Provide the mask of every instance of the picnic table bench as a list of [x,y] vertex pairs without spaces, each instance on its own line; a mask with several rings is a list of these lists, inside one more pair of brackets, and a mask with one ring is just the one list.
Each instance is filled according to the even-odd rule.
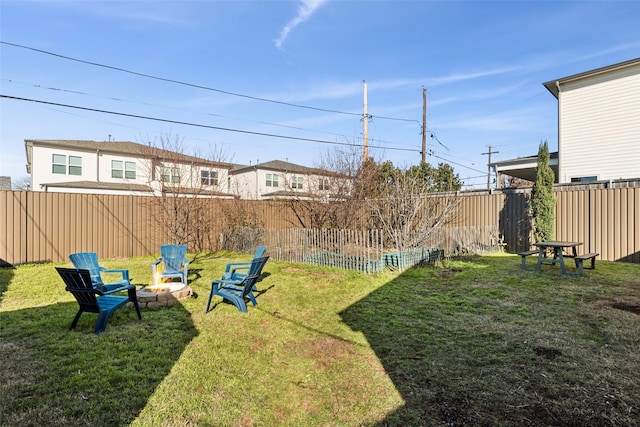
[[584,275],[583,274],[583,262],[590,259],[591,261],[591,266],[586,268],[588,268],[594,270],[595,270],[595,258],[600,254],[598,253],[589,253],[585,254],[577,255],[574,259],[578,270],[577,274],[580,276]]
[[530,250],[518,253],[518,255],[522,257],[522,261],[521,266],[522,270],[533,270],[533,268],[527,268],[526,265],[526,257],[532,255],[536,254],[536,256],[539,252],[539,250],[537,249],[532,249],[534,250]]
[[[578,242],[550,241],[548,242],[538,242],[533,244],[538,248],[517,253],[522,258],[521,266],[522,270],[534,270],[526,267],[526,257],[537,254],[538,256],[535,271],[540,272],[542,264],[559,264],[563,275],[574,275],[583,276],[584,261],[591,260],[591,266],[585,268],[595,269],[595,259],[600,253],[587,253],[578,255],[576,248],[584,243]],[[565,263],[565,258],[573,258],[577,269],[575,272],[566,270]],[[553,251],[553,256],[549,257],[547,253],[548,248]],[[568,249],[570,253],[563,253]]]

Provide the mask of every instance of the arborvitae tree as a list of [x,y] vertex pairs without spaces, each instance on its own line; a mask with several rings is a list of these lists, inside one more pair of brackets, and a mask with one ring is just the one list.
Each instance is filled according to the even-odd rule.
[[554,236],[555,206],[555,198],[553,194],[554,173],[549,165],[550,153],[549,153],[547,141],[540,143],[538,154],[537,163],[536,178],[532,189],[530,207],[530,213],[533,219],[533,226],[534,238],[536,242],[553,240]]

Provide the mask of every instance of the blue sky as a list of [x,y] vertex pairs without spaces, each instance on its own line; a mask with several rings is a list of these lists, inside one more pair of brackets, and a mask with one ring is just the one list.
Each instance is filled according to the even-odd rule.
[[0,91],[1,95],[193,124],[197,126],[142,119],[6,98],[0,98],[0,176],[26,177],[24,139],[69,139],[150,141],[169,135],[182,139],[190,155],[224,151],[225,160],[248,165],[277,159],[315,167],[326,154],[342,144],[362,144],[363,81],[367,81],[370,155],[403,166],[420,163],[421,155],[422,88],[427,87],[427,161],[434,165],[443,162],[451,164],[469,189],[486,187],[487,151],[492,146],[494,161],[536,154],[540,141],[547,140],[552,151],[557,150],[557,101],[541,84],[547,81],[640,57],[640,1],[345,1],[339,0],[267,1],[0,1]]

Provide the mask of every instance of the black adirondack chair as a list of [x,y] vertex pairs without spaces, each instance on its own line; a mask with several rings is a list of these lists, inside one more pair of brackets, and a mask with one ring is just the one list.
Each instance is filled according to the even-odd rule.
[[132,286],[128,290],[128,296],[122,296],[108,295],[93,286],[89,270],[56,267],[56,269],[66,285],[66,290],[73,294],[79,305],[79,310],[72,323],[70,329],[74,329],[82,313],[85,312],[97,313],[98,315],[94,331],[97,334],[104,332],[108,321],[115,310],[126,305],[130,300],[134,305],[139,319],[142,319],[137,300],[136,288]]

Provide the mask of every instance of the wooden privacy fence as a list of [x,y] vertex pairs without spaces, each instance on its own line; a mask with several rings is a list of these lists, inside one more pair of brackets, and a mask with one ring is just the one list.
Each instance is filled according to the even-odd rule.
[[[160,244],[173,243],[156,219],[158,212],[150,197],[29,192],[0,191],[0,264],[16,264],[47,261],[66,261],[69,253],[94,250],[102,258],[122,258],[158,254]],[[605,184],[598,186],[556,186],[554,193],[557,199],[555,233],[556,239],[584,242],[580,252],[598,252],[602,260],[619,260],[640,263],[640,187],[615,188]],[[454,223],[433,232],[425,246],[444,249],[448,252],[470,252],[489,251],[497,245],[512,253],[529,249],[533,240],[527,211],[530,189],[507,189],[505,190],[462,192],[457,195],[460,199]],[[229,235],[248,242],[245,251],[253,252],[256,236],[241,236],[229,232],[226,215],[237,211],[248,215],[257,233],[265,238],[265,243],[287,254],[292,258],[304,244],[293,230],[285,248],[283,235],[269,237],[270,229],[282,231],[297,227],[295,218],[287,204],[261,201],[230,201],[210,199],[205,217],[198,219],[207,223],[206,235],[199,236],[200,248],[190,250],[219,250]],[[357,256],[378,259],[380,249],[367,240],[350,238],[345,246],[356,245],[365,246]]]

